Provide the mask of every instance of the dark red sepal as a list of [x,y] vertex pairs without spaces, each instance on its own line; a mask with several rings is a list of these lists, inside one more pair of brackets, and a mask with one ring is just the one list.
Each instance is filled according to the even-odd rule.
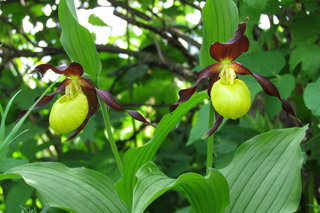
[[219,74],[215,74],[211,76],[209,80],[209,85],[207,91],[209,97],[211,97],[211,90],[214,83],[218,80],[219,80],[220,76],[219,78]]
[[36,66],[32,72],[38,72],[42,75],[49,70],[51,70],[56,73],[65,75],[65,76],[69,77],[76,76],[80,77],[83,73],[83,69],[82,67],[79,63],[73,62],[68,66],[62,66],[56,67],[52,65],[48,64],[43,64]]
[[206,134],[201,138],[204,139],[205,139],[209,137],[218,129],[222,122],[224,117],[220,115],[220,114],[215,111],[215,122],[212,128],[210,128]]
[[129,114],[136,120],[137,120],[150,125],[155,128],[156,128],[156,126],[147,121],[139,112],[132,110],[126,110],[128,113]]
[[79,82],[80,82],[81,89],[85,95],[88,101],[89,109],[87,116],[88,120],[96,111],[98,106],[98,101],[96,91],[94,85],[88,80],[84,78],[79,78]]
[[271,96],[277,97],[281,102],[282,104],[282,108],[288,113],[294,116],[295,117],[297,117],[292,107],[291,106],[285,99],[281,98],[279,93],[277,89],[273,83],[267,78],[257,73],[253,73],[248,69],[241,64],[237,62],[232,62],[232,67],[235,71],[237,74],[244,75],[251,75],[255,78],[266,93],[267,94]]
[[105,90],[99,89],[96,88],[96,91],[98,95],[105,104],[112,108],[116,110],[123,111],[125,111],[125,108],[117,102],[117,101],[112,95],[110,92]]
[[147,121],[139,112],[132,110],[126,110],[123,106],[119,104],[115,98],[113,97],[111,93],[105,90],[95,88],[98,95],[105,104],[112,108],[116,110],[122,111],[126,111],[131,116],[135,119],[139,121],[143,122],[152,126],[156,128],[156,127]]
[[218,61],[227,60],[233,61],[235,59],[244,52],[246,52],[249,48],[249,42],[248,38],[244,34],[246,27],[246,23],[240,23],[237,30],[233,36],[230,40],[224,43],[217,42],[211,45],[210,50],[210,54],[212,58]]
[[209,77],[213,77],[213,78],[217,75],[218,75],[221,70],[221,66],[223,66],[219,63],[215,63],[211,65],[210,65],[202,70],[201,72],[200,70],[199,76],[195,83],[190,87],[189,88],[180,90],[179,93],[180,98],[179,99],[176,103],[170,106],[170,112],[172,112],[177,108],[179,104],[184,102],[188,100],[194,94],[196,90],[198,85],[200,84],[202,80],[207,78]]
[[65,140],[67,141],[72,139],[76,136],[77,136],[86,125],[89,119],[90,118],[86,118],[82,124]]
[[[45,105],[51,102],[51,101],[57,93],[63,92],[64,91],[66,86],[70,83],[71,80],[69,79],[67,79],[63,81],[53,93],[47,94],[41,99],[33,109],[34,110],[40,108]],[[19,115],[17,120],[20,120],[28,110],[23,110]],[[38,96],[35,100],[35,102],[37,101],[39,97]]]

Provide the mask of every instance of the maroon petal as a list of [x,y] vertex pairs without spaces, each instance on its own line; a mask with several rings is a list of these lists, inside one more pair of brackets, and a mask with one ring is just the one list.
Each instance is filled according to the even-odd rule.
[[83,73],[83,69],[81,65],[79,63],[73,62],[68,66],[62,66],[56,67],[52,65],[48,64],[43,64],[36,66],[32,72],[38,72],[42,75],[49,70],[51,70],[56,73],[65,75],[65,76],[69,77],[76,76],[80,77]]
[[210,128],[206,134],[202,137],[203,139],[207,138],[213,134],[219,127],[221,124],[223,120],[223,118],[220,114],[215,111],[215,122],[212,128]]
[[126,110],[128,113],[129,114],[136,120],[146,123],[154,127],[155,128],[157,127],[155,126],[146,120],[139,112],[132,110]]
[[211,97],[211,90],[214,83],[218,80],[219,80],[219,74],[218,73],[211,76],[213,77],[210,77],[209,82],[209,84],[207,92],[209,97]]
[[98,105],[98,101],[96,91],[94,85],[88,80],[83,78],[79,78],[80,86],[81,84],[81,89],[85,95],[88,101],[89,109],[87,116],[87,120],[88,119],[96,112]]
[[105,90],[99,89],[96,88],[96,91],[99,96],[104,103],[115,110],[124,111],[128,112],[133,118],[139,121],[143,122],[152,126],[156,128],[156,127],[146,120],[139,112],[132,110],[126,110],[123,106],[119,104],[115,98],[113,97],[111,93]]
[[86,125],[89,119],[90,118],[86,118],[82,124],[65,140],[67,141],[72,139],[76,136],[77,136]]
[[211,45],[210,50],[210,54],[212,58],[218,61],[227,60],[233,61],[236,58],[244,52],[246,52],[249,48],[249,42],[248,38],[244,34],[246,27],[246,23],[240,23],[237,30],[233,36],[230,40],[224,43],[217,42]]
[[200,70],[199,76],[195,83],[195,84],[190,87],[189,88],[180,90],[179,93],[180,98],[179,99],[176,103],[170,106],[170,112],[172,112],[177,108],[179,104],[184,102],[188,100],[195,92],[197,87],[201,82],[204,79],[209,77],[213,77],[213,78],[217,75],[218,75],[221,70],[221,64],[219,63],[215,63],[211,65],[210,65],[202,70],[201,72]]
[[[45,105],[51,102],[51,101],[57,93],[63,92],[64,91],[66,86],[70,83],[71,80],[70,79],[66,79],[59,85],[55,92],[45,95],[36,105],[33,109],[34,110],[40,108]],[[17,120],[20,120],[28,110],[23,110],[20,114]],[[37,101],[39,97],[38,96],[35,100],[35,102]]]
[[259,74],[255,73],[253,73],[241,64],[237,62],[233,62],[232,64],[232,68],[234,69],[237,74],[243,75],[247,75],[247,74],[251,75],[256,79],[263,89],[268,95],[276,97],[280,100],[282,104],[282,108],[288,113],[296,117],[296,113],[295,115],[293,108],[291,106],[285,99],[281,98],[279,93],[277,89],[273,83],[267,78]]
[[88,109],[89,107],[88,113],[85,120],[84,121],[67,139],[66,141],[73,139],[76,135],[77,136],[86,125],[91,116],[96,112],[98,104],[98,101],[96,91],[94,85],[88,80],[84,78],[79,78],[79,80],[82,92],[84,93],[88,101]]
[[123,111],[125,111],[125,108],[117,102],[117,100],[113,97],[111,93],[105,90],[99,89],[96,88],[96,91],[98,95],[105,104],[112,108],[116,110]]

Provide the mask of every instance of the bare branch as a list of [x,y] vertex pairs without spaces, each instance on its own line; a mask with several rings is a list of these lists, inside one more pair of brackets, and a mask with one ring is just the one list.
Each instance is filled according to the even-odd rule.
[[180,0],[181,2],[190,6],[198,10],[202,11],[201,7],[192,3],[185,0]]
[[[98,52],[122,53],[127,55],[132,56],[140,60],[141,62],[150,66],[154,66],[162,68],[168,70],[177,75],[182,79],[196,79],[196,74],[191,72],[188,68],[183,66],[175,61],[168,59],[165,61],[161,61],[158,56],[151,53],[145,52],[137,52],[125,49],[120,48],[112,45],[96,45]],[[66,54],[63,48],[51,48],[45,47],[42,52],[34,52],[30,50],[19,50],[13,47],[4,44],[1,48],[5,49],[1,55],[0,53],[0,57],[4,57],[4,58],[8,57],[10,59],[18,57],[36,57],[41,58],[48,55],[50,56],[55,55],[62,54]]]
[[9,20],[2,16],[0,16],[0,20],[5,23],[8,24],[19,33],[29,42],[34,45],[37,46],[37,44],[30,39],[24,31],[23,31],[17,26],[12,22],[9,21]]
[[152,19],[152,18],[141,12],[133,8],[129,7],[126,3],[115,0],[108,0],[112,5],[112,6],[116,7],[120,7],[124,9],[125,9],[132,14],[132,15],[137,16],[147,21],[151,21]]
[[146,24],[138,21],[133,18],[127,16],[123,14],[116,11],[114,11],[114,15],[115,15],[125,20],[129,23],[137,26],[143,28],[147,29],[155,33],[168,40],[168,41],[171,45],[179,50],[187,59],[189,63],[189,64],[194,65],[197,61],[197,59],[188,52],[182,44],[178,41],[179,36],[176,32],[173,34],[172,34],[165,29],[167,28],[158,28],[151,25]]

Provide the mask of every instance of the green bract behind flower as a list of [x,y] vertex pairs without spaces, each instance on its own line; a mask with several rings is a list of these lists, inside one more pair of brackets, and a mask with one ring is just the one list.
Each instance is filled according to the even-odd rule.
[[85,120],[89,110],[88,105],[87,97],[82,92],[78,92],[76,96],[70,99],[65,95],[59,98],[54,104],[51,110],[49,118],[49,122],[52,129],[56,132],[61,134],[65,134],[74,130],[80,126]]
[[251,103],[250,94],[249,90],[246,84],[242,81],[236,78],[233,85],[223,83],[222,80],[217,80],[212,87],[211,92],[211,97],[212,103],[216,111],[222,116],[227,118],[236,119],[246,114],[250,108]]

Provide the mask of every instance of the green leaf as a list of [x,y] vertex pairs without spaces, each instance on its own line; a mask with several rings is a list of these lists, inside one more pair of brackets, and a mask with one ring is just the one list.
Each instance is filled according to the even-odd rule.
[[304,92],[303,96],[304,102],[307,108],[311,110],[314,115],[319,116],[320,116],[320,101],[319,97],[320,93],[319,89],[320,87],[320,78],[317,78],[319,79],[315,82],[309,83],[305,89]]
[[202,213],[214,212],[215,213],[222,213],[229,202],[229,194],[228,185],[223,175],[219,172],[211,168],[209,176],[204,177],[196,173],[186,173],[182,175],[177,179],[172,179],[163,174],[153,162],[148,162],[141,167],[136,174],[138,181],[134,190],[133,199],[133,205],[132,212],[139,213],[144,211],[149,204],[167,191],[172,189],[180,192],[184,194],[191,204],[192,210],[193,212]]
[[149,70],[149,66],[145,64],[143,64],[130,68],[124,77],[124,81],[129,82],[127,83],[132,83],[146,75],[148,70]]
[[6,107],[4,113],[2,107],[1,108],[1,118],[2,116],[0,127],[0,143],[3,142],[4,142],[5,138],[5,132],[6,132],[5,130],[6,126],[5,124],[6,118],[13,102],[16,97],[20,92],[21,90],[17,92],[14,95],[9,101]]
[[88,30],[84,27],[78,23],[76,12],[73,0],[61,0],[59,4],[59,8],[58,10],[59,14],[59,18],[62,28],[62,32],[60,40],[64,48],[71,59],[73,61],[80,63],[83,67],[84,72],[90,75],[93,80],[96,80],[101,70],[101,62],[98,56],[95,44]]
[[26,201],[32,196],[33,188],[29,186],[25,183],[23,181],[19,181],[11,187],[6,196],[6,212],[8,213],[12,213],[23,212],[22,209],[26,207]]
[[[5,156],[5,153],[4,153],[7,149],[8,145],[17,137],[21,135],[25,132],[28,130],[26,130],[22,131],[18,133],[17,133],[26,119],[32,110],[44,96],[46,94],[50,91],[50,90],[60,78],[59,78],[51,84],[42,94],[28,110],[24,115],[13,127],[10,132],[5,138],[3,141],[1,137],[0,152],[0,162],[2,161]],[[12,103],[14,98],[18,93],[15,94],[15,95],[9,102],[4,113],[3,114],[3,118],[5,119],[6,115],[9,112],[5,112],[8,110],[9,111],[10,106]],[[3,129],[5,125],[5,120],[1,120],[1,124],[1,128],[0,126],[1,131],[5,131]],[[0,132],[1,136],[2,138],[5,132]]]
[[123,175],[120,180],[116,184],[117,191],[120,197],[127,205],[131,210],[132,202],[132,195],[137,179],[135,176],[136,173],[141,166],[152,159],[156,153],[162,143],[170,132],[177,124],[189,110],[202,101],[206,98],[208,98],[207,91],[203,91],[192,96],[189,100],[184,103],[180,104],[178,108],[173,112],[164,116],[157,126],[157,130],[155,134],[151,140],[147,143],[140,147],[132,148],[126,152],[123,159],[124,171]]
[[293,72],[297,65],[300,63],[302,64],[301,70],[310,77],[313,77],[314,75],[320,67],[320,47],[314,44],[305,44],[298,47],[294,50],[291,52],[289,61],[290,67],[291,72]]
[[189,213],[189,212],[191,208],[190,206],[183,208],[176,211],[173,213]]
[[267,52],[263,52],[252,54],[246,54],[239,56],[236,60],[248,68],[251,72],[260,74],[268,77],[273,75],[279,73],[286,63],[286,61],[284,57],[280,52],[276,51],[269,51]]
[[[317,40],[319,31],[320,31],[318,26],[320,25],[320,18],[319,14],[315,13],[311,13],[310,15],[306,15],[303,13],[299,13],[293,17],[291,21],[289,26],[289,30],[291,33],[293,38],[292,42],[289,46],[304,45],[305,43],[309,43],[309,44],[313,43]],[[304,7],[306,6],[304,3]],[[305,8],[305,10],[309,10],[307,9]]]
[[315,209],[315,210],[320,211],[320,205],[316,206],[312,205],[309,205]]
[[3,159],[1,159],[0,170],[0,172],[4,172],[14,167],[25,164],[29,162],[27,159],[22,159],[10,158],[6,158],[3,156],[2,155]]
[[[279,92],[281,97],[287,99],[295,88],[295,79],[293,75],[289,74],[286,74],[282,76],[278,76],[278,78],[274,81],[273,82],[277,88]],[[281,102],[276,98],[275,97],[266,95],[265,104],[266,111],[269,117],[272,118],[281,111],[282,107]]]
[[192,127],[188,140],[187,145],[188,146],[200,140],[202,140],[201,137],[208,131],[209,121],[208,115],[210,104],[206,104],[202,105],[197,115],[197,120],[195,126]]
[[88,21],[91,25],[100,26],[107,26],[107,24],[97,16],[95,14],[91,14],[88,19]]
[[84,213],[91,212],[100,212],[104,213],[108,212],[113,213],[117,212],[122,213],[128,212],[128,210],[118,197],[112,180],[98,172],[84,168],[69,168],[60,163],[50,162],[42,162],[22,165],[9,170],[4,174],[0,175],[0,180],[17,177],[22,177],[26,183],[36,189],[40,194],[43,201],[51,206],[68,210],[72,212]]
[[229,40],[233,35],[237,28],[238,20],[238,12],[236,6],[232,0],[208,0],[205,5],[202,11],[203,29],[203,39],[200,52],[200,64],[202,68],[214,63],[214,59],[211,58],[209,49],[212,43],[218,42],[224,42]]
[[227,178],[230,189],[230,203],[225,212],[232,212],[236,213],[241,212],[255,212],[259,213],[268,212],[279,212],[288,213],[295,212],[299,204],[301,193],[301,182],[300,171],[303,159],[300,147],[300,143],[305,136],[306,126],[302,128],[294,128],[275,130],[262,134],[250,139],[239,147],[232,162],[225,168],[219,171]]
[[244,0],[244,2],[245,2],[251,7],[256,10],[263,11],[266,7],[269,0],[259,0],[255,1],[249,0]]

